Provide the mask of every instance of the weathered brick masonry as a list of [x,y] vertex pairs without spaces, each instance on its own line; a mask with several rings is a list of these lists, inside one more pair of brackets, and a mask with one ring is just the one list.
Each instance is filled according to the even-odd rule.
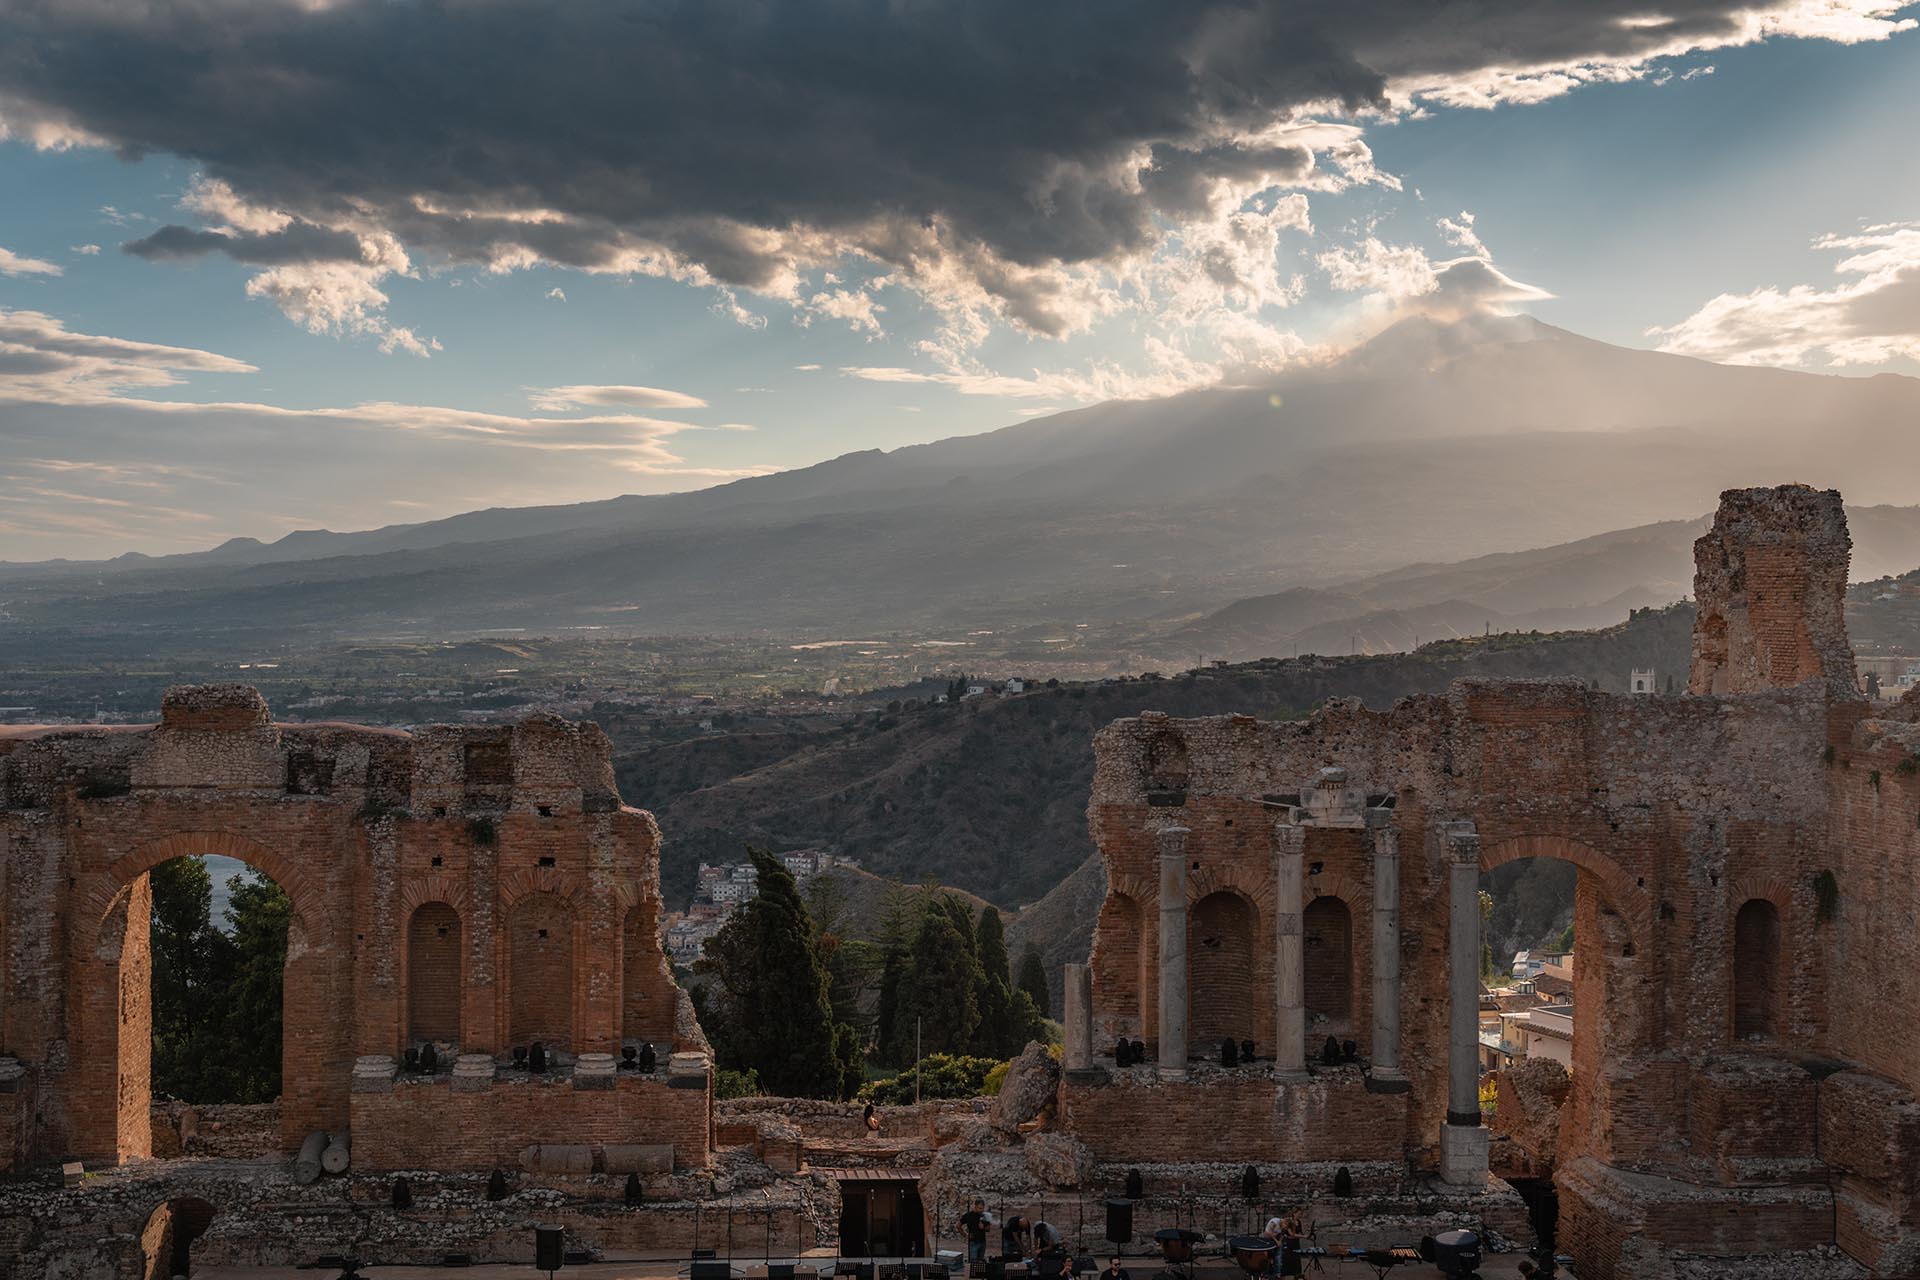
[[[1682,1255],[1735,1256],[1835,1243],[1878,1275],[1920,1269],[1920,1021],[1909,1016],[1920,991],[1920,703],[1874,719],[1858,694],[1841,614],[1849,546],[1839,494],[1792,487],[1729,492],[1696,553],[1699,614],[1688,694],[1615,698],[1570,681],[1472,681],[1377,712],[1334,701],[1303,722],[1265,723],[1243,715],[1182,721],[1147,713],[1101,732],[1089,819],[1110,879],[1091,963],[1091,1005],[1083,1023],[1095,1057],[1068,1064],[1063,1119],[1104,1162],[1188,1148],[1206,1125],[1274,1161],[1326,1159],[1329,1129],[1351,1132],[1358,1158],[1388,1147],[1409,1164],[1467,1184],[1486,1175],[1472,1063],[1459,1063],[1460,1011],[1450,954],[1478,955],[1478,914],[1467,901],[1479,871],[1522,857],[1559,857],[1577,865],[1574,1077],[1557,1146],[1563,1240],[1587,1277],[1662,1275]],[[1252,1038],[1267,1062],[1237,1075],[1173,1080],[1190,1055],[1215,1056],[1221,1037]],[[1374,1093],[1316,1075],[1326,1036],[1354,1041]],[[1144,1037],[1161,1066],[1114,1071],[1109,1047],[1117,1035]],[[1185,918],[1184,979],[1163,960],[1162,920]],[[1186,1047],[1159,1045],[1165,1009],[1187,1022]],[[1379,867],[1395,869],[1391,895],[1377,903]]]
[[[170,690],[157,727],[0,729],[0,1168],[77,1158],[98,1166],[152,1154],[147,870],[182,854],[227,854],[266,872],[288,892],[294,909],[286,968],[280,1141],[289,1152],[311,1131],[350,1135],[356,1168],[484,1169],[502,1161],[507,1145],[608,1142],[670,1146],[680,1167],[704,1167],[709,1146],[706,1044],[660,948],[657,827],[649,814],[623,806],[614,788],[608,740],[597,728],[538,715],[511,726],[427,728],[412,734],[346,725],[275,725],[258,692],[239,685]],[[538,1039],[557,1061],[553,1075],[531,1084],[511,1080],[512,1053]],[[622,1047],[650,1041],[673,1067],[646,1081],[614,1068]],[[394,1079],[405,1053],[434,1043],[442,1074],[429,1085]]]

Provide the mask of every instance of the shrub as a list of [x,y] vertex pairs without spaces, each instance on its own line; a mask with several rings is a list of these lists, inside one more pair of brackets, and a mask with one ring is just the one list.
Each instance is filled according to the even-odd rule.
[[947,1054],[929,1054],[917,1066],[891,1078],[870,1082],[859,1091],[856,1100],[894,1106],[911,1104],[915,1099],[916,1074],[920,1082],[919,1095],[923,1100],[979,1097],[988,1092],[986,1082],[989,1074],[998,1066],[1003,1081],[1006,1065],[989,1058]]
[[743,1070],[718,1069],[714,1078],[714,1097],[719,1100],[761,1096],[762,1091],[756,1071],[752,1069]]

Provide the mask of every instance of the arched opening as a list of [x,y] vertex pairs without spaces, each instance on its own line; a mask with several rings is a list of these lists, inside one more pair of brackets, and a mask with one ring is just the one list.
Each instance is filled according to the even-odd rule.
[[149,869],[128,897],[130,905],[140,897],[147,899],[147,974],[122,951],[122,989],[146,979],[150,1053],[146,1065],[151,1093],[194,1104],[272,1104],[282,1094],[284,981],[293,904],[282,887],[261,870],[225,856],[186,856],[166,860]]
[[[104,1164],[192,1150],[194,1104],[228,1102],[258,1110],[221,1117],[222,1154],[289,1152],[311,1131],[344,1126],[351,1057],[351,922],[318,909],[321,898],[302,865],[239,833],[215,830],[172,833],[137,846],[75,887],[80,910],[99,926],[73,953],[76,989],[90,994],[76,1011],[70,1066],[78,1089],[108,1102],[73,1115],[72,1153],[86,1162]],[[170,1098],[156,1108],[155,1091]]]
[[182,1197],[167,1201],[156,1207],[146,1222],[141,1235],[142,1259],[142,1280],[172,1280],[176,1277],[192,1277],[191,1246],[208,1230],[215,1212],[210,1203],[195,1197]]
[[407,1039],[410,1048],[432,1043],[438,1055],[449,1055],[457,1048],[460,1038],[462,954],[462,926],[455,908],[444,902],[428,902],[417,907],[409,923],[407,946]]
[[571,903],[557,894],[536,891],[519,900],[509,911],[508,942],[510,1005],[508,1033],[510,1045],[517,1047],[539,1042],[551,1052],[572,1053],[574,977],[574,915]]
[[1256,914],[1248,900],[1233,892],[1214,892],[1201,899],[1192,910],[1188,931],[1189,1036],[1192,1047],[1204,1055],[1225,1039],[1242,1040],[1253,1038],[1255,1010],[1259,1007],[1253,989],[1255,965],[1254,942]]
[[1321,895],[1308,904],[1302,916],[1302,942],[1305,1003],[1310,1026],[1322,1034],[1336,1034],[1351,1029],[1353,1005],[1352,915],[1344,900]]
[[1092,958],[1094,991],[1102,1023],[1096,1029],[1101,1038],[1109,1041],[1121,1035],[1144,1037],[1150,1032],[1142,1001],[1142,918],[1138,902],[1122,893],[1109,894],[1102,906],[1097,925],[1097,942]]
[[1779,908],[1770,900],[1755,897],[1742,904],[1735,915],[1733,949],[1733,1035],[1737,1041],[1763,1040],[1776,1035],[1779,1021],[1782,934]]

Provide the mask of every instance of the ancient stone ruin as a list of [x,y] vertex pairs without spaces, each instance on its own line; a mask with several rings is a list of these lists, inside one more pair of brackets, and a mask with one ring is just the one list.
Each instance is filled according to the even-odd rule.
[[[30,1273],[147,1275],[192,1240],[221,1238],[226,1261],[307,1262],[355,1239],[391,1262],[530,1257],[529,1222],[553,1217],[594,1247],[689,1248],[751,1201],[769,1250],[789,1254],[833,1236],[840,1177],[913,1185],[935,1242],[968,1197],[1035,1205],[1082,1240],[1132,1168],[1145,1171],[1140,1227],[1193,1212],[1192,1187],[1217,1184],[1222,1205],[1251,1165],[1269,1197],[1318,1211],[1336,1196],[1371,1213],[1465,1221],[1525,1244],[1527,1212],[1490,1168],[1478,1063],[1479,873],[1515,858],[1557,857],[1577,866],[1574,1066],[1569,1083],[1523,1081],[1524,1117],[1505,1117],[1558,1186],[1560,1242],[1585,1280],[1734,1273],[1762,1254],[1800,1275],[1899,1275],[1920,1269],[1920,1030],[1908,1015],[1920,976],[1920,703],[1874,718],[1856,692],[1841,611],[1849,545],[1838,494],[1790,487],[1730,492],[1697,550],[1699,611],[1689,692],[1622,698],[1563,681],[1471,681],[1379,711],[1336,701],[1299,723],[1143,714],[1102,731],[1089,818],[1110,883],[1090,964],[1069,967],[1064,1068],[1032,1049],[997,1102],[901,1109],[878,1139],[844,1106],[766,1101],[715,1109],[707,1044],[660,951],[659,834],[650,815],[621,805],[600,731],[554,719],[404,733],[341,725],[276,725],[255,691],[231,685],[173,690],[155,727],[0,730],[0,1161],[0,1256]],[[147,870],[181,854],[229,854],[264,870],[289,892],[294,911],[285,977],[284,1096],[271,1113],[198,1114],[151,1098]],[[349,1166],[339,1178],[300,1181],[301,1146],[319,1132],[311,1159]],[[624,1049],[655,1048],[657,1073],[622,1067]],[[109,1176],[61,1180],[65,1161]]]
[[[1378,712],[1335,701],[1300,723],[1141,714],[1101,733],[1090,819],[1110,880],[1088,973],[1068,973],[1069,1028],[1060,1120],[1103,1162],[1151,1161],[1203,1146],[1225,1161],[1337,1162],[1383,1186],[1421,1168],[1466,1191],[1488,1186],[1488,1140],[1477,1097],[1478,875],[1514,858],[1557,857],[1577,866],[1574,1067],[1554,1157],[1561,1248],[1577,1257],[1582,1280],[1671,1275],[1677,1259],[1801,1253],[1827,1245],[1881,1276],[1920,1269],[1920,1044],[1906,1002],[1916,978],[1920,848],[1920,707],[1895,720],[1869,718],[1841,617],[1850,548],[1839,494],[1792,487],[1729,492],[1696,550],[1698,619],[1687,695],[1615,697],[1569,681],[1473,681]],[[1252,1069],[1199,1065],[1250,1038],[1262,1060]],[[1150,1065],[1116,1069],[1110,1050],[1121,1037],[1144,1039]]]

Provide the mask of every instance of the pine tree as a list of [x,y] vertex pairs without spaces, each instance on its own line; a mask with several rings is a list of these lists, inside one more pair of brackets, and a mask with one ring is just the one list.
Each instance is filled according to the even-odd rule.
[[757,875],[757,893],[708,944],[695,970],[716,980],[708,1005],[713,1019],[705,1025],[724,1069],[755,1072],[765,1091],[780,1096],[839,1097],[847,1075],[832,1015],[828,972],[821,959],[817,936],[793,877],[780,862],[761,849],[748,850]]
[[1044,966],[1039,950],[1029,943],[1022,951],[1017,988],[1030,996],[1039,1015],[1043,1018],[1051,1018],[1049,990]]
[[977,996],[981,1022],[975,1036],[974,1051],[979,1056],[1005,1058],[1015,1056],[1025,1044],[1019,1039],[1021,1028],[1016,1021],[1010,962],[1006,948],[1002,920],[996,908],[990,905],[982,909],[975,932],[975,948],[979,962],[980,980]]

